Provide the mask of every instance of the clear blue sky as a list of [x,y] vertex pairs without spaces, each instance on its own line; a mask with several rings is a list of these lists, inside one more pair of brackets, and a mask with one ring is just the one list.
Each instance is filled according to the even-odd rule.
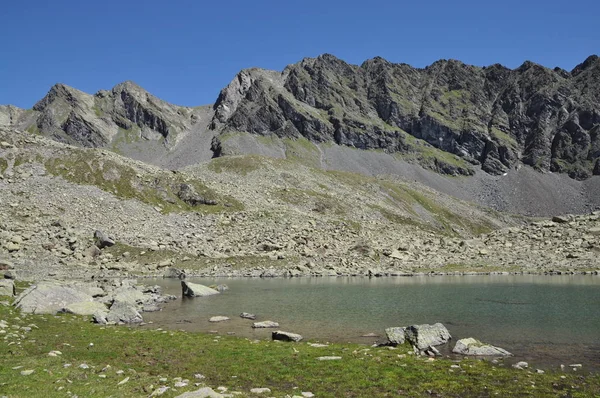
[[423,67],[440,58],[451,58],[477,65],[500,63],[515,68],[527,59],[550,67],[559,66],[569,70],[593,53],[600,53],[600,31],[598,27],[600,0],[561,1],[549,0],[500,0],[491,2],[480,0],[380,1],[328,0],[292,2],[278,0],[182,1],[75,0],[33,1],[6,1],[0,9],[2,45],[0,51],[0,104],[13,104],[27,109],[43,97],[53,84],[60,82],[90,93],[109,88],[122,81],[133,80],[152,93],[172,103],[191,106],[213,103],[219,92],[240,69],[253,66],[281,70],[288,64],[327,52],[356,65],[375,56]]

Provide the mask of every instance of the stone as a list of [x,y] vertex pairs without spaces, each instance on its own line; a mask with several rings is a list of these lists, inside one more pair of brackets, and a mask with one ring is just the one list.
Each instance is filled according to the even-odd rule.
[[21,247],[20,248],[20,244],[12,242],[8,242],[4,244],[5,249],[9,252],[12,252],[19,251]]
[[216,290],[209,287],[199,284],[183,281],[181,281],[182,291],[182,296],[187,297],[203,297],[218,294],[220,293]]
[[168,267],[165,271],[163,275],[163,278],[170,278],[185,279],[186,275],[185,270],[180,269],[172,267]]
[[103,232],[97,229],[94,233],[94,240],[95,244],[99,249],[103,249],[103,248],[112,246],[116,243],[114,239]]
[[523,361],[521,361],[514,364],[512,366],[513,368],[518,369],[523,369],[528,368],[528,363]]
[[250,320],[254,320],[256,319],[256,315],[254,314],[243,312],[240,315],[241,318],[250,319]]
[[440,345],[445,343],[451,339],[451,335],[443,324],[437,323],[432,325],[428,324],[414,325],[407,327],[405,331],[405,337],[414,347],[420,351],[424,351],[430,347]]
[[268,388],[251,388],[250,391],[251,393],[256,394],[270,393],[272,391]]
[[85,301],[83,302],[72,303],[63,308],[63,312],[72,314],[76,315],[87,316],[92,316],[98,312],[107,311],[107,307],[102,303],[94,301]]
[[385,331],[387,337],[390,344],[396,345],[400,345],[404,344],[405,340],[405,328],[403,327],[392,327],[390,328],[386,328]]
[[480,341],[473,338],[465,338],[457,341],[455,346],[452,352],[457,354],[475,356],[512,356],[512,354],[504,349],[480,342]]
[[16,299],[14,305],[23,312],[38,314],[54,314],[62,310],[71,304],[89,301],[94,301],[92,296],[75,288],[64,282],[51,281],[42,281],[30,287],[21,293]]
[[279,324],[277,322],[266,320],[268,321],[257,322],[253,323],[252,328],[275,328],[279,327]]
[[304,338],[299,334],[298,334],[282,331],[276,331],[272,332],[272,338],[273,340],[298,342],[302,340]]
[[229,320],[231,318],[224,316],[214,316],[209,319],[209,322],[220,322]]
[[15,296],[16,292],[14,281],[10,279],[0,279],[0,296],[9,296],[11,297]]
[[340,360],[343,358],[340,356],[321,356],[323,357],[318,357],[317,360],[322,361]]
[[34,370],[24,370],[20,372],[21,375],[26,376],[30,375],[34,373]]
[[143,319],[136,307],[124,302],[114,302],[106,316],[106,323],[123,323],[127,324],[134,323],[139,323],[143,321]]
[[175,397],[176,398],[224,398],[224,395],[216,392],[211,388],[207,387],[203,387],[195,391],[189,392],[184,393]]

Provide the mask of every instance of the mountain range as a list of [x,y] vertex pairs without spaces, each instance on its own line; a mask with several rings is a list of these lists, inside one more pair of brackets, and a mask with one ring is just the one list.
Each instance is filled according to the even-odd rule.
[[479,167],[485,172],[497,175],[524,164],[539,170],[566,173],[574,179],[585,179],[600,173],[600,60],[595,54],[569,72],[559,68],[550,69],[528,61],[513,70],[498,64],[486,67],[471,66],[455,60],[440,60],[423,69],[389,62],[379,57],[368,60],[357,67],[328,54],[307,58],[278,72],[254,68],[242,70],[221,92],[213,105],[194,107],[177,106],[160,100],[132,82],[121,83],[109,91],[102,90],[92,95],[58,83],[30,111],[8,106],[0,106],[0,124],[47,136],[59,141],[86,147],[107,147],[127,156],[170,168],[178,168],[224,155],[253,153],[285,157],[285,145],[276,145],[283,139],[304,139],[317,144],[331,144],[360,149],[382,151],[445,174],[472,175]]

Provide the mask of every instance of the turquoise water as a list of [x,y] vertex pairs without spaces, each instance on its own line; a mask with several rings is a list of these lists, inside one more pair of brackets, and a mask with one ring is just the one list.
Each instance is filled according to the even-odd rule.
[[[145,320],[154,322],[153,328],[157,326],[196,331],[214,331],[254,338],[269,338],[271,330],[255,330],[251,328],[252,321],[239,318],[241,312],[257,313],[257,320],[271,320],[279,322],[281,330],[303,334],[306,340],[317,341],[360,342],[370,344],[380,339],[360,337],[371,332],[383,336],[385,327],[441,322],[448,328],[454,340],[465,337],[473,337],[504,348],[513,353],[517,359],[529,361],[534,365],[552,367],[562,364],[583,363],[585,370],[600,370],[600,277],[588,275],[560,276],[457,276],[368,278],[354,277],[271,279],[191,279],[189,281],[208,285],[225,283],[231,288],[226,293],[210,297],[179,300],[171,303],[161,312],[144,314]],[[152,282],[162,286],[166,293],[181,295],[180,280],[159,279]],[[228,315],[232,320],[221,323],[211,323],[207,320],[214,315]],[[454,346],[452,342],[446,352]]]

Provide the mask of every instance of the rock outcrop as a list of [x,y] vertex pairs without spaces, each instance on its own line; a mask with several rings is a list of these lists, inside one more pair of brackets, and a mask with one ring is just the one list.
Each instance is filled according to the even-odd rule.
[[42,281],[30,287],[21,293],[15,300],[14,305],[23,312],[38,314],[54,314],[73,304],[83,302],[92,302],[94,297],[74,287],[67,283],[55,281]]

